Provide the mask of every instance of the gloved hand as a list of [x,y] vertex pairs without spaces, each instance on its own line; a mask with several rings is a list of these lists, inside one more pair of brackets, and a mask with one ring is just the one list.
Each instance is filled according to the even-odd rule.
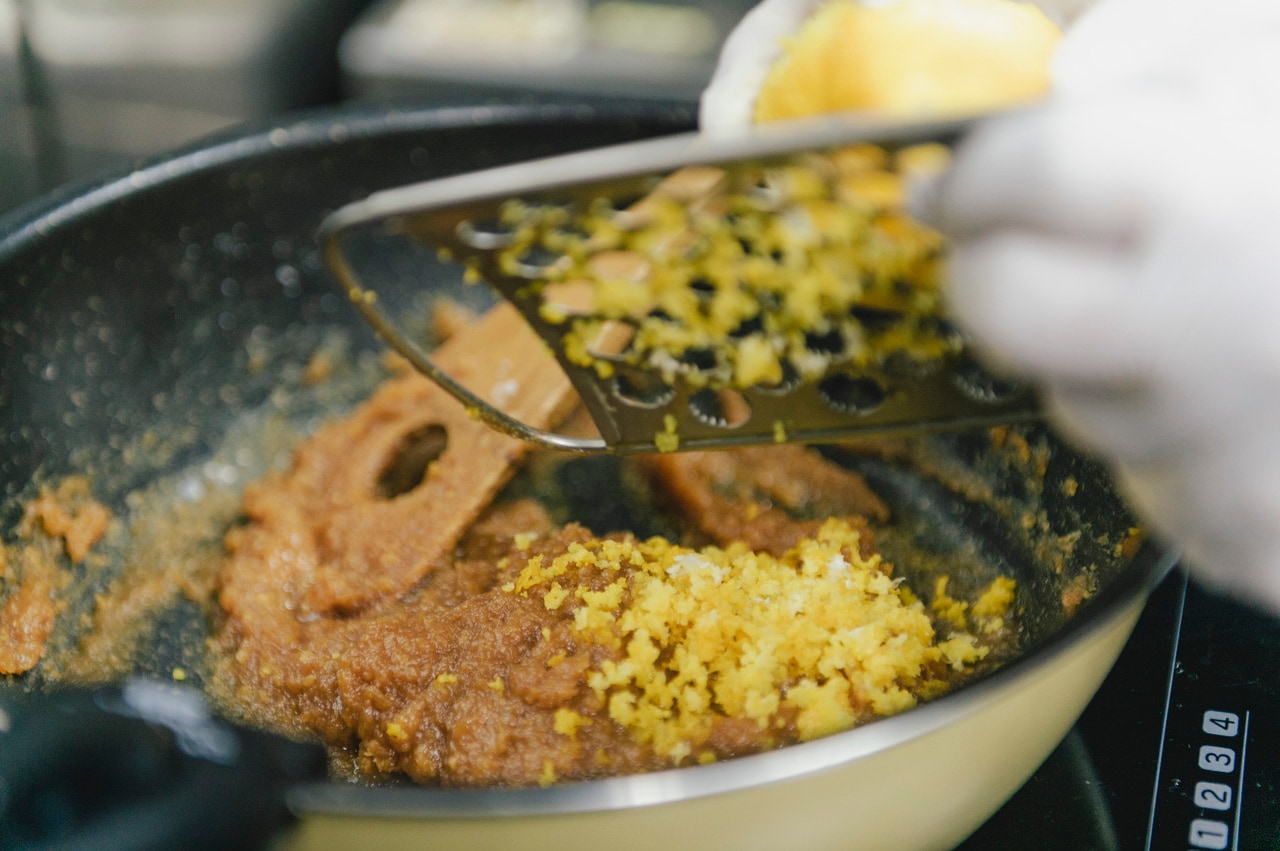
[[[1110,460],[1139,513],[1168,540],[1180,546],[1201,578],[1280,613],[1280,255],[1270,252],[1271,230],[1280,229],[1280,160],[1271,149],[1280,129],[1280,5],[1271,0],[1110,0],[1073,0],[1035,0],[1034,4],[1067,30],[1052,70],[1053,97],[1033,112],[986,124],[960,149],[933,216],[953,241],[950,288],[954,311],[990,359],[1041,381],[1054,419],[1077,440]],[[783,38],[825,3],[820,0],[764,0],[731,36],[703,102],[703,127],[711,132],[737,132],[752,123],[752,103]]]
[[1040,110],[984,125],[961,146],[941,195],[935,221],[953,240],[949,286],[953,309],[990,357],[1041,382],[1054,420],[1070,435],[1110,460],[1135,507],[1165,538],[1182,547],[1191,567],[1212,583],[1280,612],[1280,255],[1270,242],[1280,230],[1280,158],[1275,153],[1280,97],[1280,4],[1265,0],[1105,0],[1070,30],[1056,57],[1053,100]]

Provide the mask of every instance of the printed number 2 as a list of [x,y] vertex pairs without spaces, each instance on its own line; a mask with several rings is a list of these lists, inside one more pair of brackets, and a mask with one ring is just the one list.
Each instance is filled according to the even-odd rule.
[[1205,712],[1203,716],[1202,727],[1203,732],[1210,735],[1225,737],[1235,737],[1239,729],[1239,717],[1234,713],[1210,710]]
[[1195,804],[1202,808],[1223,811],[1230,809],[1233,789],[1225,784],[1201,781],[1196,783],[1193,798]]
[[1213,849],[1217,851],[1221,849],[1226,849],[1229,837],[1229,828],[1225,822],[1203,819],[1195,819],[1191,824],[1188,840],[1193,847],[1199,849]]
[[1205,745],[1200,748],[1198,764],[1201,769],[1219,773],[1229,773],[1234,770],[1235,752],[1229,748]]

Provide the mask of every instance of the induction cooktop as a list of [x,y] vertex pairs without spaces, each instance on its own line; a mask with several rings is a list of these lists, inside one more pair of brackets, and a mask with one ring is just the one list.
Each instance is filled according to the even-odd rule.
[[985,825],[960,847],[961,851],[1005,849],[1137,851],[1173,849],[1231,849],[1235,851],[1274,851],[1280,844],[1280,622],[1209,592],[1177,571],[1156,590],[1119,662],[1070,734],[1021,790]]

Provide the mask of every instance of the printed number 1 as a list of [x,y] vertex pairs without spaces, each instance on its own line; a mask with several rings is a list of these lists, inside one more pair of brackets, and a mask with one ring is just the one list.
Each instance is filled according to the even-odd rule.
[[1205,819],[1195,819],[1191,824],[1189,835],[1189,843],[1195,848],[1216,851],[1227,848],[1229,833],[1228,825],[1224,822]]

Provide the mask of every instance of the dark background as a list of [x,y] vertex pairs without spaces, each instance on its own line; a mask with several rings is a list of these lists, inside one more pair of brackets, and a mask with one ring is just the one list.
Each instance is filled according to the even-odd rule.
[[67,182],[187,144],[216,131],[311,106],[352,101],[448,105],[509,102],[569,95],[614,97],[692,103],[709,78],[722,40],[755,0],[0,0],[0,211]]

